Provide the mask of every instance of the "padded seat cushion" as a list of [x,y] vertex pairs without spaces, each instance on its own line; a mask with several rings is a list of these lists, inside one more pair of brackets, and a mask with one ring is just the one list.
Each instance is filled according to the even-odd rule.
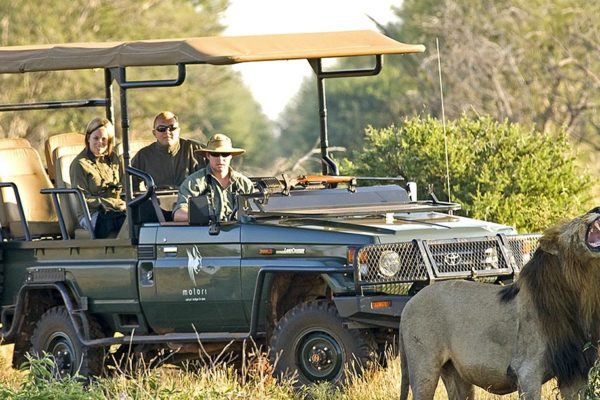
[[[78,200],[77,196],[71,194],[69,195],[59,195],[61,207],[67,231],[71,237],[77,236],[75,231],[79,226],[79,222],[77,221],[76,212],[78,205]],[[61,156],[55,160],[56,165],[56,186],[60,188],[71,188],[70,176],[69,172],[71,163],[79,153],[83,149],[79,147],[79,152],[75,153],[67,154]]]
[[19,138],[1,138],[0,141],[0,149],[9,149],[23,147],[31,147],[31,145],[29,141],[25,138],[17,137]]
[[[51,197],[40,193],[41,188],[51,188],[52,184],[45,172],[40,158],[36,150],[32,148],[23,147],[10,149],[0,149],[0,182],[12,182],[17,185],[23,206],[25,216],[30,226],[31,233],[36,236],[59,233],[57,216],[53,207]],[[0,194],[3,210],[1,223],[3,227],[9,226],[11,237],[20,237],[24,236],[20,217],[14,192],[11,188],[2,188]]]
[[65,133],[52,135],[45,140],[45,155],[48,173],[51,179],[55,180],[55,158],[53,158],[54,149],[64,146],[79,145],[82,149],[85,145],[85,137],[83,134],[75,132]]

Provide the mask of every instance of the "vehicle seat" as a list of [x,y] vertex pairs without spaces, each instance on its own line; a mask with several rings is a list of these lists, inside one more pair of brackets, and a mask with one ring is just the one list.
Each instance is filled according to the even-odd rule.
[[[70,166],[75,157],[84,149],[83,143],[78,145],[64,146],[57,147],[53,153],[53,157],[55,165],[56,188],[71,188],[70,179]],[[71,237],[89,237],[88,231],[79,227],[76,215],[77,203],[78,201],[77,196],[72,195],[59,195],[60,202],[65,224],[67,231]]]
[[25,138],[18,137],[16,138],[0,138],[0,149],[8,149],[24,147],[32,147],[29,141]]
[[[14,138],[0,138],[0,149],[10,149],[24,147],[31,147],[30,143],[27,139],[19,137]],[[2,204],[0,204],[0,222],[1,228],[8,230],[7,225],[7,218],[4,212],[4,208]],[[0,191],[0,202],[2,197]]]
[[[133,140],[129,140],[129,153],[130,159],[133,159],[134,157],[140,149],[149,145],[155,142],[155,139],[137,139]],[[122,143],[119,143],[115,150],[119,156],[122,156],[124,151]]]
[[68,133],[56,134],[47,138],[45,142],[45,155],[48,174],[51,179],[54,183],[56,178],[55,173],[55,159],[53,156],[54,150],[59,147],[65,146],[80,145],[82,148],[85,144],[85,136],[80,133],[74,132]]
[[[0,182],[12,182],[16,184],[22,202],[25,218],[29,225],[31,237],[54,236],[60,235],[60,231],[57,216],[53,206],[51,197],[40,193],[42,188],[51,188],[52,184],[44,170],[42,162],[36,150],[30,147],[20,147],[22,148],[0,149]],[[8,236],[14,238],[22,238],[26,236],[19,213],[15,194],[12,188],[1,188],[0,193],[0,198],[3,211],[1,225],[7,232]]]

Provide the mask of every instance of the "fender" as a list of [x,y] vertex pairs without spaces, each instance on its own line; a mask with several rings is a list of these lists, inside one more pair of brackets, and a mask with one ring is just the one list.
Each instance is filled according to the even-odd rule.
[[[49,289],[58,292],[64,304],[68,311],[79,337],[80,336],[79,325],[73,316],[78,314],[85,332],[89,338],[89,326],[87,317],[80,307],[80,311],[75,311],[74,304],[68,289],[63,282],[56,282],[54,283],[40,283],[26,284],[21,287],[17,295],[16,304],[14,307],[3,308],[1,315],[2,329],[0,336],[1,340],[7,343],[13,343],[19,326],[24,317],[24,306],[27,297],[31,291]],[[84,299],[78,299],[79,303]]]
[[261,303],[261,295],[263,290],[265,278],[269,274],[288,272],[299,273],[318,273],[322,275],[327,275],[333,273],[349,272],[347,267],[311,267],[300,270],[295,266],[268,266],[260,269],[257,276],[252,305],[249,336],[255,337],[257,333],[259,308],[259,304]]

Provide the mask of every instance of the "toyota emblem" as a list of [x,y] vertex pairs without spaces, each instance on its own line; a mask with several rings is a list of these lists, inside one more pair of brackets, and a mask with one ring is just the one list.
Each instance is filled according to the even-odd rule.
[[454,266],[458,265],[461,261],[461,256],[457,253],[451,252],[453,253],[449,253],[444,256],[444,261],[446,265],[450,266]]

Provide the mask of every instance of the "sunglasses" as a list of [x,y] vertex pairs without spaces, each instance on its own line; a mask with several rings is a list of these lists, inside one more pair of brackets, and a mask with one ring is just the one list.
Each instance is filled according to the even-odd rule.
[[227,158],[227,157],[231,156],[231,153],[219,153],[209,152],[208,154],[211,156],[216,158],[219,157]]
[[161,133],[163,133],[167,131],[167,130],[171,132],[175,131],[175,130],[179,129],[179,126],[177,125],[166,125],[168,126],[162,125],[160,125],[156,127],[155,130]]
[[86,131],[86,134],[89,135],[93,132],[103,127],[107,127],[110,122],[108,119],[99,119],[98,123],[91,128]]

